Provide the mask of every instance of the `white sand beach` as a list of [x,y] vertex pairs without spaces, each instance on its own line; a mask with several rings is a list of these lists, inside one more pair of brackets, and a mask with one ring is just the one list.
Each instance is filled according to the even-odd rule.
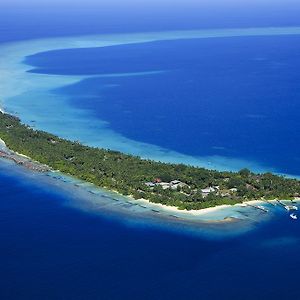
[[[92,47],[98,47],[165,40],[250,36],[300,35],[300,27],[279,27],[277,28],[253,28],[166,32],[159,32],[132,34],[83,36],[45,39],[26,41],[5,44],[0,47],[0,54],[2,58],[0,64],[0,92],[5,110],[20,117],[23,122],[29,124],[33,119],[37,128],[59,135],[64,138],[80,141],[88,145],[112,149],[160,161],[183,163],[221,170],[237,170],[250,165],[252,169],[258,172],[265,171],[265,166],[256,163],[256,162],[219,156],[209,157],[193,157],[151,145],[131,140],[111,130],[106,122],[99,120],[93,120],[88,118],[85,112],[69,107],[66,99],[56,98],[46,93],[50,90],[61,87],[67,84],[73,84],[92,76],[61,76],[27,73],[32,68],[23,63],[24,57],[40,52],[58,49]],[[245,207],[246,204],[226,205],[198,210],[187,211],[160,204],[151,203],[145,199],[133,200],[124,198],[124,202],[134,202],[151,210],[156,210],[162,213],[175,215],[178,217],[193,220],[224,220],[232,218],[240,219],[246,217],[240,209],[259,214],[253,208]],[[250,201],[254,205],[267,205],[261,201]],[[21,100],[25,95],[28,100],[25,104]],[[43,104],[40,100],[41,96],[45,100]],[[4,112],[4,108],[0,106],[0,111]],[[90,120],[88,124],[83,120]],[[50,97],[48,102],[46,97]],[[56,107],[60,107],[59,112]]]

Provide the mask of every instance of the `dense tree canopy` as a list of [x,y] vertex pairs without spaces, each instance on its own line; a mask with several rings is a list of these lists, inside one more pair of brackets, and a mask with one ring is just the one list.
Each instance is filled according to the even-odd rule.
[[[84,146],[79,143],[66,140],[42,131],[38,131],[20,123],[18,118],[5,114],[0,113],[0,136],[11,150],[24,154],[41,163],[46,164],[52,168],[82,179],[104,188],[117,191],[124,195],[132,195],[135,199],[144,198],[153,202],[176,206],[182,209],[198,209],[223,204],[232,204],[246,200],[259,199],[263,198],[268,199],[279,198],[283,199],[292,198],[300,195],[300,182],[295,179],[289,179],[269,173],[263,174],[255,174],[246,169],[236,173],[232,172],[222,172],[180,164],[170,164],[148,160],[114,151]],[[178,180],[185,185],[173,189],[169,188],[163,189],[161,185],[149,186],[145,183],[154,182],[155,178],[167,181]],[[209,187],[216,187],[209,194],[204,194],[201,190]]]

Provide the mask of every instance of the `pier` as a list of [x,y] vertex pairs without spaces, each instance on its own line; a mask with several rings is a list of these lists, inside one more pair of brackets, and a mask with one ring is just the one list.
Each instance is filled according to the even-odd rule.
[[261,206],[251,205],[253,204],[246,203],[247,206],[260,210],[266,213],[269,211],[265,208]]
[[277,203],[284,208],[286,208],[286,205],[281,202],[280,200],[276,200]]
[[142,205],[138,205],[143,208],[148,209],[148,207]]
[[282,202],[283,201],[277,200],[276,200],[282,207],[288,211],[293,210],[298,210],[298,207],[294,205],[287,205]]
[[168,215],[170,216],[177,219],[179,219],[181,218],[175,215]]

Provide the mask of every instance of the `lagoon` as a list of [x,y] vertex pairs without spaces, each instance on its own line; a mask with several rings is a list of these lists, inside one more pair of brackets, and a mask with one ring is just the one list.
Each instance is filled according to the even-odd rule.
[[[17,79],[4,77],[1,88],[4,99],[3,104],[8,111],[17,114],[26,123],[70,139],[75,139],[90,145],[118,150],[158,160],[187,163],[222,170],[226,169],[237,170],[246,167],[258,172],[271,171],[298,176],[299,164],[297,138],[298,129],[297,114],[297,72],[299,39],[297,35],[300,28],[263,28],[155,33],[50,39],[31,41],[2,46],[2,54],[8,59],[2,62],[2,68],[9,74],[14,74]],[[146,105],[140,105],[142,99],[147,99]],[[162,61],[159,57],[169,57]]]
[[[144,28],[134,17],[129,23],[123,11],[118,16],[126,26],[98,26],[113,18],[109,15],[100,17],[96,10],[91,27],[81,9],[67,25],[65,15],[55,13],[55,23],[50,11],[35,13],[29,9],[27,13],[1,11],[1,41],[14,41],[0,46],[0,79],[1,107],[21,117],[27,124],[73,139],[78,139],[87,144],[115,149],[161,160],[182,162],[221,169],[236,169],[247,167],[257,171],[272,170],[299,175],[297,144],[299,131],[293,112],[298,112],[295,84],[298,77],[294,72],[298,64],[299,28],[268,28],[235,30],[221,29],[177,32],[82,36],[86,33],[156,30],[165,30],[166,18],[162,17],[153,25],[152,18]],[[179,299],[281,299],[298,297],[297,280],[299,265],[299,222],[291,220],[286,211],[279,207],[272,209],[271,219],[254,223],[241,233],[237,228],[211,232],[203,229],[195,231],[165,222],[133,218],[111,209],[113,205],[107,205],[109,195],[105,193],[105,199],[92,200],[83,192],[42,177],[1,161],[0,166],[0,189],[1,193],[0,220],[0,261],[1,265],[0,298],[8,299]],[[193,65],[178,71],[169,58],[165,67],[145,72],[145,61],[140,60],[141,70],[133,72],[124,55],[122,73],[109,73],[118,64],[111,64],[104,74],[98,64],[94,74],[85,67],[81,73],[77,69],[84,64],[72,61],[73,69],[66,65],[66,56],[61,62],[62,70],[49,71],[47,63],[57,55],[73,53],[75,58],[80,53],[94,53],[91,57],[92,64],[105,53],[114,59],[123,55],[142,50],[154,49],[153,56],[162,53],[162,45],[168,49],[176,47],[174,55],[182,52],[181,61],[187,57],[186,49],[206,50],[206,56],[212,50],[219,55],[224,47],[227,60],[202,61],[222,75],[221,62],[227,66],[236,61],[242,62],[234,68],[226,68],[223,74],[232,74],[232,82],[215,81],[204,73],[209,86],[192,84],[197,97],[206,90],[206,104],[220,117],[216,107],[224,108],[217,93],[226,92],[228,97],[233,97],[241,114],[233,114],[242,128],[234,128],[251,136],[252,140],[249,148],[243,143],[246,139],[236,141],[220,129],[217,142],[205,136],[201,130],[193,133],[190,125],[187,131],[196,143],[179,144],[159,138],[157,123],[173,133],[176,123],[169,129],[161,116],[156,115],[154,130],[147,115],[143,114],[146,124],[136,117],[140,114],[137,96],[129,93],[129,88],[145,87],[153,110],[157,104],[154,98],[172,95],[172,90],[184,96],[188,90],[189,101],[175,100],[186,111],[198,108],[186,82],[181,86],[177,83],[181,75],[187,75],[186,79],[196,79]],[[195,11],[191,20],[174,17],[168,29],[243,26],[267,26],[300,25],[296,7],[292,8],[293,13],[286,17],[288,5],[284,4],[278,21],[277,14],[266,8],[264,13],[245,13],[233,20],[224,13],[216,14],[214,7],[211,13]],[[247,89],[254,98],[245,98],[238,73],[250,79]],[[260,112],[252,112],[254,103],[267,91],[268,98]],[[284,98],[280,78],[289,80],[288,97]],[[191,41],[191,37],[218,36],[219,40]],[[115,109],[116,97],[124,92],[127,97],[120,102],[120,109]],[[142,135],[131,125],[135,119],[142,128]],[[289,125],[292,138],[286,145],[285,134]],[[253,76],[252,63],[263,73]],[[279,58],[271,51],[273,46],[281,50]],[[259,83],[265,73],[269,87]],[[216,126],[205,130],[216,131],[222,125],[209,121]],[[12,31],[5,31],[8,22],[15,24]],[[252,35],[225,39],[224,35]],[[91,90],[91,95],[81,93],[84,86]],[[257,96],[250,87],[261,87]],[[238,142],[237,152],[232,151],[232,143]],[[164,109],[165,117],[167,112],[174,119],[173,111]],[[276,113],[270,110],[278,105],[281,110]],[[38,14],[39,27],[32,16]],[[197,111],[197,116],[205,116],[205,112]],[[49,37],[54,35],[67,35],[61,38]],[[101,46],[112,46],[108,52]],[[35,59],[40,59],[41,66],[37,65]],[[270,144],[260,143],[265,138]],[[25,37],[30,40],[18,41]],[[138,95],[145,96],[141,90]],[[99,103],[100,95],[104,101]]]

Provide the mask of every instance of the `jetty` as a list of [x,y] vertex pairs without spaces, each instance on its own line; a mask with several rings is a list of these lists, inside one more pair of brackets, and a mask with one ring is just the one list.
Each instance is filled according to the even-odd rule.
[[145,209],[149,209],[148,208],[147,206],[139,205],[141,207]]
[[280,200],[276,200],[277,203],[281,206],[285,208],[286,205],[281,202]]
[[279,204],[285,209],[288,211],[293,210],[298,210],[298,207],[294,205],[287,205],[282,202],[283,201],[277,200],[276,200],[278,203]]
[[175,215],[170,214],[169,216],[173,217],[174,218],[179,219],[181,218]]
[[266,213],[268,212],[268,209],[267,209],[262,206],[254,205],[247,203],[246,204],[247,206],[260,210]]

